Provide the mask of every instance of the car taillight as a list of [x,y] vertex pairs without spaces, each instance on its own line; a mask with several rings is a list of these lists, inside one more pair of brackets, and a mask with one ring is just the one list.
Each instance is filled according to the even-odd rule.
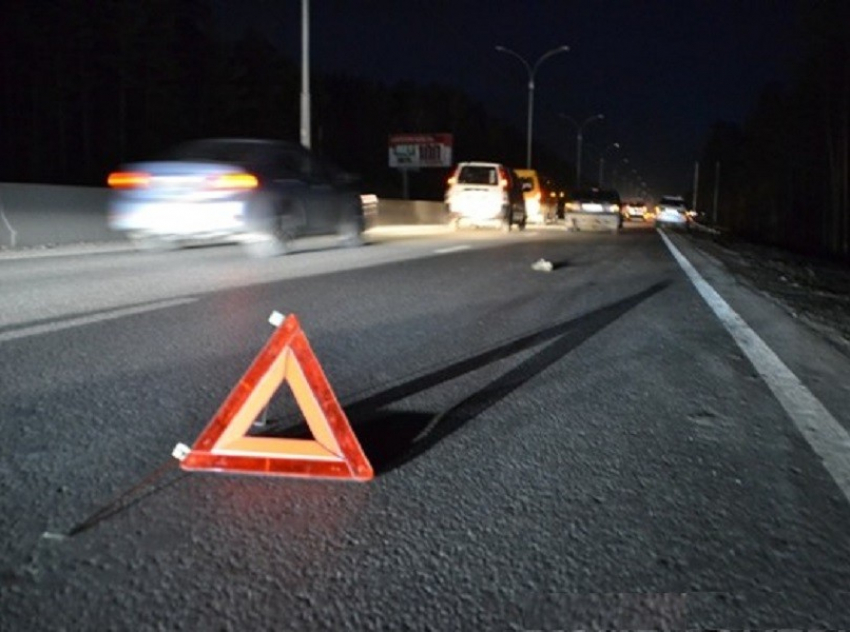
[[448,178],[447,183],[448,186],[452,186],[456,184],[457,180],[458,179],[454,176]]
[[149,185],[151,176],[147,173],[141,172],[114,172],[109,174],[107,181],[109,187],[117,189],[128,189],[145,188]]
[[538,192],[532,196],[532,199],[539,202],[541,198],[541,194]]
[[258,185],[258,180],[254,175],[247,173],[228,173],[211,176],[207,181],[208,188],[226,190],[247,190],[256,188]]

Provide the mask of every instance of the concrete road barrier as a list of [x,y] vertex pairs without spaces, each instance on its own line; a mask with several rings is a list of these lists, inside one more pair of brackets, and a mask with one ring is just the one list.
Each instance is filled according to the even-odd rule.
[[12,184],[0,183],[0,248],[23,248],[78,243],[123,240],[121,235],[108,229],[106,221],[106,198],[108,190],[104,188],[25,184]]
[[374,220],[376,226],[399,225],[447,224],[449,220],[449,215],[444,203],[439,201],[385,199],[378,199],[377,214]]

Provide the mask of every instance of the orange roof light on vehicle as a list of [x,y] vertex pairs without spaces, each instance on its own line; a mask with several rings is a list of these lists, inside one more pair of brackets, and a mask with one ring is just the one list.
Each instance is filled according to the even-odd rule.
[[258,185],[258,181],[256,177],[249,173],[226,173],[210,177],[208,180],[208,187],[215,189],[242,190],[255,189]]
[[144,188],[148,186],[150,181],[150,174],[142,172],[114,172],[109,174],[107,181],[109,187],[119,189],[127,189]]

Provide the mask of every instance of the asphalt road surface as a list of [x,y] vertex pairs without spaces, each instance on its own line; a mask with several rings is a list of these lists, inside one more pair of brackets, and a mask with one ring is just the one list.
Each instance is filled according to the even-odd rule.
[[[686,237],[632,226],[618,236],[532,228],[523,233],[381,234],[359,250],[307,242],[293,256],[250,260],[236,247],[196,248],[162,254],[98,247],[0,255],[0,630],[493,629],[850,627],[850,358],[739,282]],[[272,311],[296,314],[377,474],[365,483],[182,471],[171,453],[177,442],[192,444],[270,335]],[[283,390],[256,432],[273,436],[298,434],[299,413]],[[554,265],[550,272],[531,269],[541,257]]]

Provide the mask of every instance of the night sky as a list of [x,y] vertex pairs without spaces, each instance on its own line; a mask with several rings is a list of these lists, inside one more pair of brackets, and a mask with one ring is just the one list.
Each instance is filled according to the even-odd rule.
[[[534,141],[543,142],[571,161],[575,157],[576,128],[558,115],[563,113],[579,121],[601,112],[606,119],[584,127],[583,169],[589,174],[598,172],[598,150],[619,141],[622,150],[606,150],[607,167],[625,158],[654,194],[686,192],[692,185],[694,165],[711,125],[718,120],[743,122],[765,84],[772,81],[789,82],[801,53],[797,11],[794,0],[626,0],[610,1],[530,0],[313,0],[310,5],[312,70],[337,72],[387,82],[440,83],[454,86],[486,104],[490,113],[513,123],[525,134],[528,73],[517,58],[494,50],[497,44],[512,49],[532,65],[543,53],[565,43],[571,50],[544,60],[536,73]],[[287,57],[300,61],[301,0],[215,0],[223,25],[235,35],[250,26],[261,30]],[[444,130],[400,130],[414,132],[438,132]]]

